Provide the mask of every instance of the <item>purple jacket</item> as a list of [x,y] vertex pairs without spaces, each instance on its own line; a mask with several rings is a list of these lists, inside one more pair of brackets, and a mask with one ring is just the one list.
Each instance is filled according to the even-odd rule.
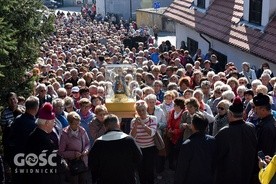
[[[59,153],[64,159],[66,159],[70,160],[75,159],[75,153],[78,152],[83,153],[81,152],[87,151],[87,154],[90,147],[90,144],[89,139],[87,133],[84,128],[83,129],[80,125],[79,130],[77,137],[71,133],[71,129],[68,126],[63,129],[60,140]],[[86,155],[82,157],[82,158],[86,165],[88,165],[88,156]]]

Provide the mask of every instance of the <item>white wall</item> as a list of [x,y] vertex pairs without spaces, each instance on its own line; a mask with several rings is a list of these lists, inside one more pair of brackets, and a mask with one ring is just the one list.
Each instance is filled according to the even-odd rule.
[[[271,69],[275,74],[276,68],[276,64],[271,63],[264,59],[260,58],[248,53],[244,52],[237,48],[228,44],[225,44],[216,40],[205,35],[204,35],[211,43],[211,48],[227,56],[228,61],[234,62],[238,69],[241,70],[241,63],[246,61],[250,63],[252,67],[254,65],[258,68],[260,67],[262,63],[267,62],[269,63]],[[202,51],[203,54],[206,54],[209,48],[209,46],[207,42],[200,37],[198,33],[190,28],[187,27],[178,23],[176,25],[176,45],[178,49],[180,46],[181,41],[184,40],[187,44],[187,37],[189,37],[197,41],[198,41],[198,46]]]
[[269,8],[270,4],[270,1],[276,1],[274,0],[265,0],[267,1],[263,1],[262,12],[262,20],[261,24],[262,26],[266,26],[268,24],[270,15],[270,11],[269,13],[270,7]]
[[[189,37],[197,41],[198,41],[198,48],[200,48],[201,49],[203,54],[207,53],[209,48],[209,44],[203,39],[200,36],[197,32],[190,28],[185,26],[178,23],[176,23],[176,44],[177,48],[180,48],[181,42],[181,41],[185,41],[187,47],[187,37]],[[206,37],[205,34],[204,36]]]
[[101,14],[104,15],[105,15],[105,0],[96,0],[96,12]]
[[249,1],[251,0],[244,0],[243,7],[244,11],[243,12],[243,18],[245,21],[249,21]]

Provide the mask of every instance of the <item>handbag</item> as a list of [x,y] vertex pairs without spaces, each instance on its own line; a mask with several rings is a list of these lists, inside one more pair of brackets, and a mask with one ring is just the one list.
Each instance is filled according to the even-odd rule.
[[[68,163],[68,167],[71,174],[71,175],[75,176],[80,174],[86,172],[88,169],[84,162],[81,158],[75,158],[77,159],[69,160]],[[80,152],[83,152],[83,140],[81,136],[82,147],[82,151]]]
[[162,150],[165,149],[165,144],[163,140],[163,139],[158,131],[157,130],[154,136],[154,141],[155,145],[158,150]]
[[79,159],[70,160],[68,164],[69,170],[71,174],[71,175],[75,176],[80,174],[86,172],[88,169],[85,164],[83,160],[81,158],[77,158]]

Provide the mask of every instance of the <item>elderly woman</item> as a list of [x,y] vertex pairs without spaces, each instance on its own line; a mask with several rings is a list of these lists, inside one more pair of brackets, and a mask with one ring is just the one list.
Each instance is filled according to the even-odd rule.
[[172,91],[166,91],[164,95],[164,99],[163,103],[160,106],[160,107],[163,111],[166,117],[167,120],[169,116],[169,112],[173,109],[174,105],[174,101],[175,95]]
[[81,119],[81,123],[80,125],[85,129],[88,134],[91,144],[92,144],[94,140],[93,139],[90,133],[89,127],[89,123],[91,122],[94,117],[94,113],[90,111],[91,107],[91,103],[90,100],[86,98],[82,98],[79,102],[80,106],[80,110],[79,108],[76,112],[80,115]]
[[[144,100],[145,100],[148,106],[147,111],[149,115],[154,115],[157,119],[157,124],[158,130],[162,136],[164,134],[164,130],[167,126],[167,120],[163,111],[159,106],[156,106],[156,103],[157,99],[156,95],[151,94],[147,96],[146,96]],[[162,178],[161,174],[164,170],[165,161],[165,157],[163,156],[158,156],[157,158],[156,167],[156,171],[158,175],[157,178],[161,179]]]
[[72,97],[66,96],[68,97],[66,97],[62,100],[64,100],[64,105],[65,111],[69,113],[70,112],[77,110],[76,109],[74,106],[74,101]]
[[91,107],[91,111],[94,112],[95,111],[95,107],[98,105],[103,105],[104,103],[104,101],[102,97],[98,95],[93,95],[91,98],[91,104],[92,102]]
[[[68,160],[69,165],[70,161],[76,159],[82,159],[87,167],[88,165],[88,153],[90,146],[89,139],[86,130],[82,127],[80,126],[80,122],[81,118],[79,114],[75,112],[70,112],[67,117],[68,123],[69,121],[69,126],[63,129],[60,140],[59,153],[64,159]],[[87,182],[87,172],[85,172],[75,176],[71,175],[70,178],[70,183],[73,184],[82,184]]]
[[248,89],[243,85],[242,85],[238,87],[237,90],[237,96],[239,96],[243,101],[244,99],[244,92]]
[[211,97],[211,83],[209,81],[205,80],[203,81],[202,81],[200,85],[201,87],[201,89],[203,93],[203,99],[204,103],[208,103],[207,102]]
[[106,131],[105,127],[103,123],[104,121],[104,117],[108,112],[107,108],[103,105],[97,105],[94,112],[95,114],[95,116],[89,125],[90,133],[93,139],[94,140],[95,140],[99,137],[103,135]]
[[180,150],[180,146],[182,143],[183,129],[180,129],[180,124],[182,115],[185,109],[184,98],[179,97],[174,100],[174,107],[171,111],[168,120],[167,136],[169,139],[169,146],[168,144],[169,153],[168,158],[169,156],[169,165],[170,169],[175,170],[176,166],[176,163],[178,158],[178,154]]
[[237,95],[237,89],[239,85],[238,80],[234,77],[230,77],[227,81],[227,83],[231,88],[235,95],[236,97]]
[[206,104],[208,104],[210,107],[213,114],[214,115],[218,114],[217,113],[216,106],[214,104],[215,99],[216,99],[220,98],[222,93],[221,92],[221,86],[216,86],[213,91],[210,99],[208,100]]
[[250,84],[253,80],[257,79],[256,74],[254,70],[250,68],[250,64],[247,62],[243,62],[242,65],[242,72],[241,70],[240,74],[245,77],[248,81]]
[[156,132],[157,126],[157,120],[155,116],[148,115],[147,112],[147,107],[148,109],[146,102],[143,100],[138,100],[135,104],[136,114],[137,112],[137,117],[132,120],[131,123],[131,128],[130,135],[135,139],[143,154],[143,158],[138,170],[140,181],[141,183],[152,184],[154,183],[154,172],[155,166],[156,148],[154,142],[154,136]]
[[[192,136],[192,131],[190,125],[192,121],[192,117],[196,112],[200,111],[200,104],[198,100],[194,97],[190,97],[192,98],[185,100],[186,109],[187,109],[183,114],[181,118],[180,128],[183,130],[184,130],[183,137],[183,141],[185,141],[191,134]],[[204,111],[202,111],[207,119],[208,119],[208,122],[211,123],[215,120],[214,119],[213,115],[211,115]]]
[[219,130],[225,126],[227,126],[229,122],[228,121],[227,114],[229,107],[232,104],[227,100],[223,100],[219,102],[217,106],[218,114],[215,116],[215,120],[213,126],[213,130],[212,134],[215,136],[219,131]]
[[203,99],[204,94],[203,94],[202,90],[198,89],[194,91],[193,96],[194,97],[197,99],[200,105],[199,109],[206,112],[211,115],[213,115],[213,114],[209,105],[204,102]]

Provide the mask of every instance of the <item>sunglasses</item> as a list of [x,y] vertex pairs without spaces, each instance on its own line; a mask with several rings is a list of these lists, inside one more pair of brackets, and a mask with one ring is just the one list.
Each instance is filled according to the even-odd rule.
[[217,109],[221,110],[225,110],[225,108],[221,107],[217,107]]

